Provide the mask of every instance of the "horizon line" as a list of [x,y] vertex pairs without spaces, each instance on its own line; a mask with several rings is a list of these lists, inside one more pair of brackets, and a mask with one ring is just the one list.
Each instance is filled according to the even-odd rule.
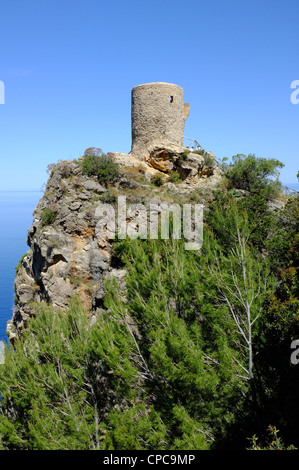
[[9,189],[5,189],[7,190],[0,190],[0,194],[2,192],[43,192],[43,191],[39,189],[40,190],[35,189],[21,190]]

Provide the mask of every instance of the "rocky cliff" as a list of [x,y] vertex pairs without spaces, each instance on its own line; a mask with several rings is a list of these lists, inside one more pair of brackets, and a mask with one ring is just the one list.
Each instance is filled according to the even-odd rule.
[[[128,203],[148,204],[151,200],[162,201],[168,204],[192,201],[204,204],[213,197],[212,193],[221,181],[221,170],[216,165],[212,154],[187,152],[177,153],[169,149],[154,149],[149,156],[148,161],[142,162],[127,154],[115,154],[111,156],[119,165],[121,171],[119,177],[104,185],[95,177],[85,176],[79,161],[62,161],[52,166],[44,194],[33,213],[34,221],[28,232],[27,242],[30,250],[22,259],[16,269],[15,286],[15,307],[12,319],[8,322],[7,333],[11,342],[20,335],[28,320],[35,312],[36,303],[53,304],[54,309],[64,309],[73,296],[79,296],[91,315],[96,315],[98,309],[103,308],[104,284],[106,277],[113,277],[125,285],[125,271],[118,266],[114,266],[112,254],[113,240],[108,237],[107,227],[103,227],[102,234],[96,233],[96,210],[100,203],[116,205],[117,196],[125,196]],[[130,213],[125,222],[130,223]]]

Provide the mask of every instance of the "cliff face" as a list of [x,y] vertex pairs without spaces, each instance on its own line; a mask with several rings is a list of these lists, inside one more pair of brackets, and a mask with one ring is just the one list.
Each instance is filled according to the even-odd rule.
[[[45,192],[34,212],[34,221],[28,232],[27,242],[30,249],[18,265],[15,280],[15,307],[12,319],[7,324],[7,334],[11,341],[20,335],[28,320],[35,312],[36,303],[52,304],[55,309],[64,309],[73,295],[79,297],[91,315],[96,315],[97,309],[103,308],[104,284],[107,277],[114,277],[124,285],[125,271],[111,263],[112,256],[113,240],[109,238],[107,228],[103,227],[101,233],[96,230],[97,224],[96,211],[100,204],[107,203],[114,205],[117,211],[117,196],[126,196],[127,204],[138,203],[147,204],[155,198],[169,203],[175,202],[182,203],[188,201],[188,196],[200,204],[211,198],[212,191],[218,184],[221,179],[219,169],[205,167],[203,156],[194,154],[181,158],[177,155],[170,159],[168,154],[159,159],[159,151],[152,158],[154,164],[136,161],[131,155],[115,154],[114,158],[119,164],[121,169],[120,176],[117,180],[105,186],[99,183],[96,177],[89,177],[83,174],[78,161],[64,161],[55,165],[49,178]],[[165,161],[171,169],[175,169],[184,181],[175,184],[169,181],[169,173],[158,170],[165,168]],[[164,184],[158,187],[153,184],[154,178],[158,174],[164,178]],[[130,222],[132,215],[127,214],[126,223]],[[114,215],[111,211],[107,218]]]

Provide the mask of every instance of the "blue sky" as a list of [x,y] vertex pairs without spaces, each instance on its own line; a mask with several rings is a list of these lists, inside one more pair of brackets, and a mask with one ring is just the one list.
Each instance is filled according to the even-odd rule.
[[148,2],[133,1],[67,0],[12,0],[0,3],[0,79],[5,85],[5,104],[0,105],[0,190],[39,190],[47,178],[46,169],[48,164],[60,160],[77,158],[90,146],[100,147],[106,152],[129,152],[131,143],[131,89],[138,84],[157,81],[176,83],[184,88],[185,101],[190,103],[191,111],[185,126],[185,136],[196,139],[206,150],[211,150],[218,158],[229,157],[238,153],[253,153],[260,157],[278,159],[286,165],[281,172],[281,180],[287,184],[297,183],[296,173],[299,169],[299,106],[291,103],[291,81],[299,79],[299,30],[298,26],[299,2],[291,0],[225,0],[206,1],[198,0],[152,0]]

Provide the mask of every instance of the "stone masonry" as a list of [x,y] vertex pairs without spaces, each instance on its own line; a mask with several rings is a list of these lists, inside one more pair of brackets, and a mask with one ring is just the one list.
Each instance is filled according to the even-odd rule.
[[172,148],[177,151],[183,151],[183,137],[185,120],[189,114],[189,104],[184,104],[183,93],[183,88],[177,85],[169,83],[158,82],[139,85],[132,89],[131,115],[132,125],[132,140],[131,155],[140,160],[146,160],[153,149]]

